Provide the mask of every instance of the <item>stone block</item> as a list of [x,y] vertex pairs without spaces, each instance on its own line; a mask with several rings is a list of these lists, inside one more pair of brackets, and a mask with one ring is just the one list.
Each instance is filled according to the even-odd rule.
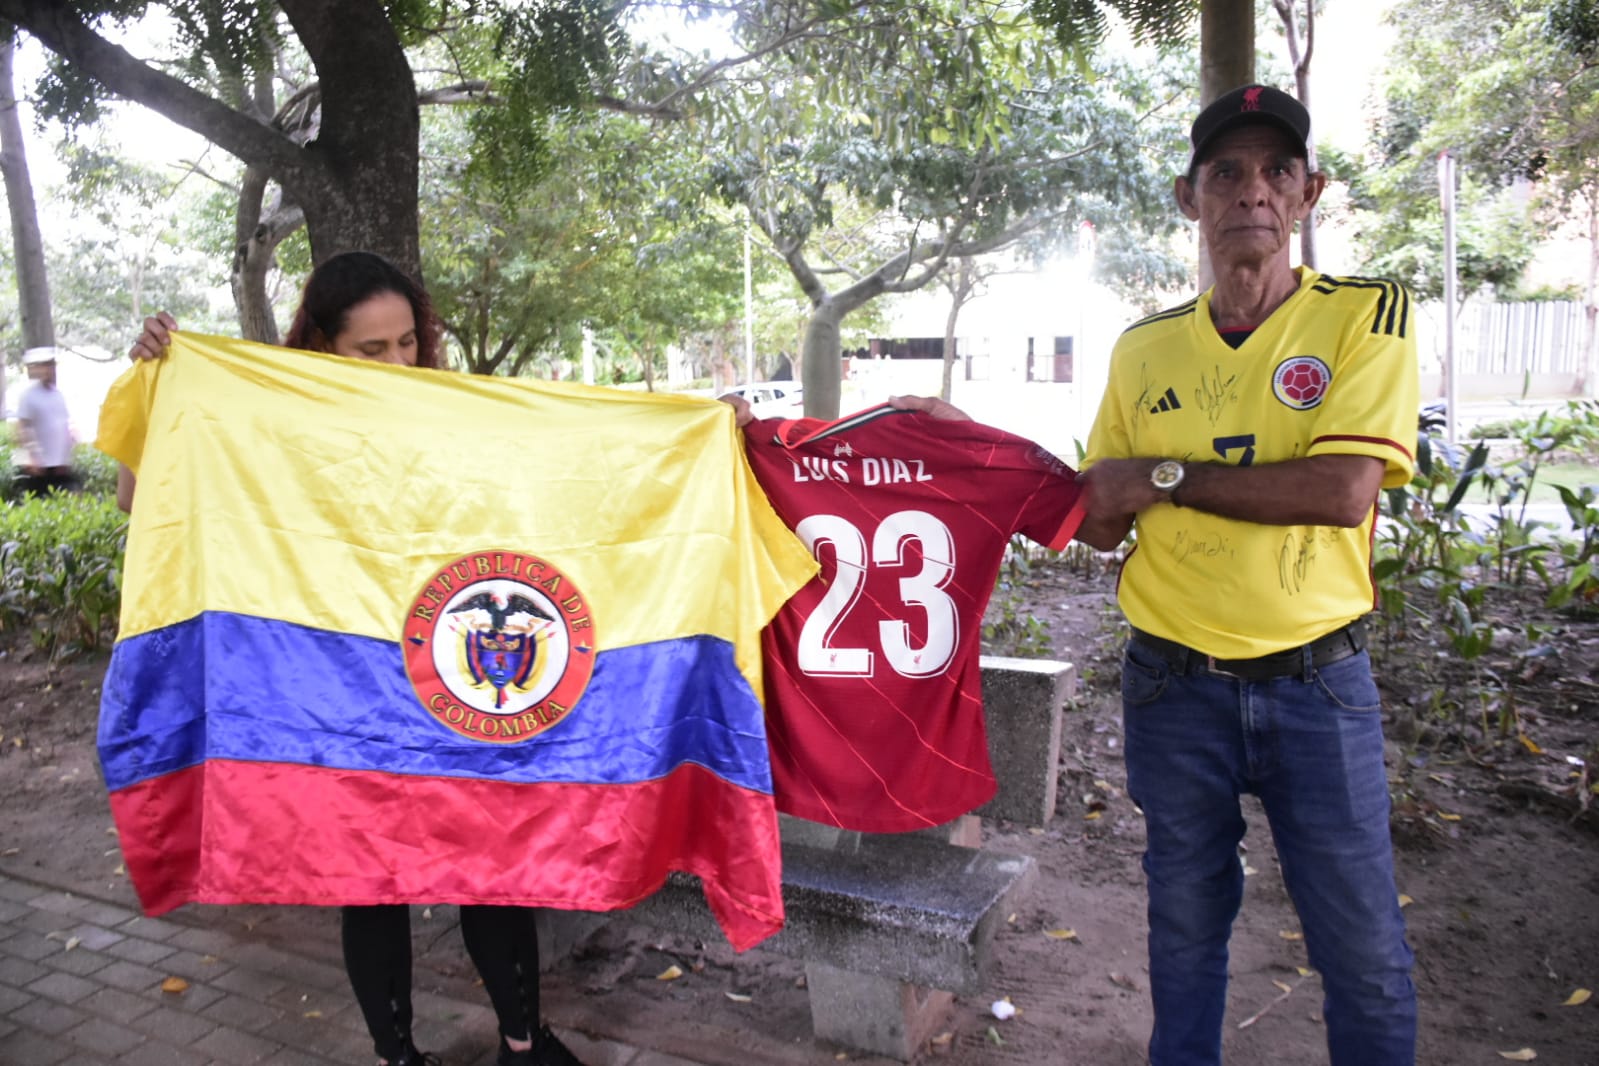
[[814,1034],[820,1039],[904,1061],[911,1060],[949,1016],[954,996],[948,992],[811,962],[805,967]]
[[[976,989],[996,929],[1037,874],[1032,858],[974,850],[911,834],[841,834],[834,849],[783,841],[785,928],[760,946],[794,958],[959,993]],[[709,939],[721,936],[706,906],[698,878],[674,873],[661,890],[626,913],[638,921]]]
[[1042,827],[1052,819],[1056,805],[1063,707],[1075,693],[1076,674],[1073,664],[1058,661],[985,656],[981,658],[985,720],[990,756],[998,784],[996,797],[977,811],[983,817],[1003,819],[1024,825]]

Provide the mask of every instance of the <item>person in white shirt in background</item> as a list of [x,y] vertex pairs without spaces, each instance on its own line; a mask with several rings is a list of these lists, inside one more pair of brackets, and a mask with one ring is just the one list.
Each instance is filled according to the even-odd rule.
[[26,495],[43,495],[53,488],[64,491],[76,489],[77,480],[72,467],[73,442],[66,400],[57,386],[55,353],[53,348],[35,348],[25,353],[24,364],[31,382],[20,398],[18,408],[17,452],[21,474],[19,485]]

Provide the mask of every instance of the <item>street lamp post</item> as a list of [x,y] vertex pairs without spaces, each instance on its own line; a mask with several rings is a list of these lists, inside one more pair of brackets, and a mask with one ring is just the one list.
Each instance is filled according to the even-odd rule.
[[1455,342],[1456,292],[1457,261],[1455,226],[1455,162],[1447,148],[1438,155],[1438,176],[1444,232],[1444,285],[1445,331],[1444,370],[1446,413],[1446,439],[1452,444],[1456,442],[1458,383]]

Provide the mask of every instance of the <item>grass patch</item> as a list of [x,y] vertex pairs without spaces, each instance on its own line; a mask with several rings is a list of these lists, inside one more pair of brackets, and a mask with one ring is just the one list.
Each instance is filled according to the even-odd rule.
[[[1561,498],[1556,486],[1564,486],[1575,491],[1584,486],[1594,486],[1599,489],[1599,466],[1581,462],[1569,461],[1554,463],[1544,463],[1539,466],[1528,499],[1530,503],[1561,504]],[[1474,486],[1467,497],[1468,502],[1494,503],[1494,494],[1489,486]]]

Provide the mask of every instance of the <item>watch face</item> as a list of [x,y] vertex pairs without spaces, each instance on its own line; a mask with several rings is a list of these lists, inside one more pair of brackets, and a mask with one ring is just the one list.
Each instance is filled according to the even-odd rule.
[[1158,489],[1162,491],[1170,491],[1180,484],[1183,479],[1184,470],[1181,464],[1170,460],[1166,460],[1156,465],[1151,472],[1151,482]]

